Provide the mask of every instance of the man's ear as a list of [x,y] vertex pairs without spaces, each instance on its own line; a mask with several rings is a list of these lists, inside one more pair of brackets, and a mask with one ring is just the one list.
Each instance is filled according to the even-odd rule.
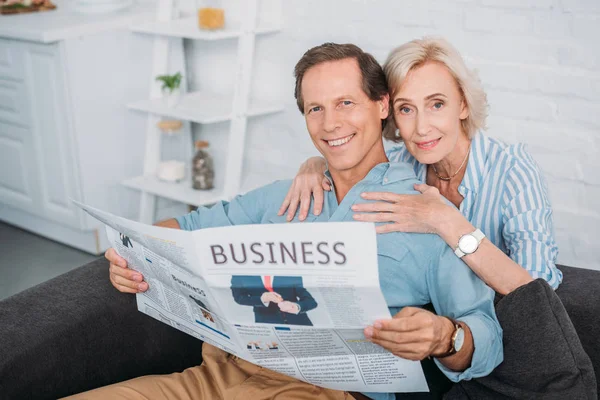
[[390,104],[389,100],[390,100],[389,94],[386,93],[386,94],[382,96],[378,102],[378,107],[380,107],[380,119],[385,119],[388,117],[390,108]]
[[470,114],[468,106],[465,100],[463,98],[461,101],[461,110],[460,117],[459,115],[460,120],[465,120],[469,115]]

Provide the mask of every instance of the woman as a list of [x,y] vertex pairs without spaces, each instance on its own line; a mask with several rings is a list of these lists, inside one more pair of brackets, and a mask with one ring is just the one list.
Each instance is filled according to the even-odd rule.
[[[387,152],[390,162],[406,162],[412,164],[417,177],[426,184],[414,185],[419,194],[402,196],[392,193],[364,193],[362,197],[373,202],[353,205],[354,220],[383,223],[377,227],[378,234],[393,231],[436,233],[444,239],[476,274],[498,293],[506,294],[535,278],[544,278],[555,290],[563,278],[555,263],[558,250],[553,237],[552,212],[544,180],[538,167],[522,145],[506,145],[479,132],[485,125],[487,106],[486,95],[477,76],[467,69],[459,53],[447,42],[441,39],[425,38],[409,42],[392,51],[384,65],[390,91],[391,112],[384,130],[384,138],[404,144]],[[316,156],[303,164],[280,210],[280,216],[288,210],[288,221],[292,218],[300,202],[300,220],[308,214],[311,193],[314,197],[314,213],[319,215],[323,200],[323,189],[330,190],[329,181],[323,178],[325,161]]]

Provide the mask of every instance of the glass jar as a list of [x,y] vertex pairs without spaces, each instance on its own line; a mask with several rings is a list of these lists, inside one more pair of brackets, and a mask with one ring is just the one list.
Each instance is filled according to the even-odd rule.
[[209,143],[205,141],[195,141],[196,153],[192,161],[192,188],[198,190],[206,190],[213,189],[214,185],[214,166],[213,159],[208,150]]
[[197,0],[198,25],[200,29],[209,30],[215,30],[224,28],[225,24],[225,14],[222,0]]
[[183,122],[176,120],[161,120],[157,125],[161,132],[160,161],[156,173],[157,177],[161,180],[169,182],[181,182],[185,177],[186,163],[184,159],[185,153],[185,140],[182,132]]

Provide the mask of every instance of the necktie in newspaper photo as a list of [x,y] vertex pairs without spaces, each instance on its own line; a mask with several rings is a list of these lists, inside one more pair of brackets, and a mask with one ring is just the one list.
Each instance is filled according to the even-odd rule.
[[269,292],[273,292],[274,291],[272,285],[272,281],[271,276],[264,276],[264,283],[265,287]]

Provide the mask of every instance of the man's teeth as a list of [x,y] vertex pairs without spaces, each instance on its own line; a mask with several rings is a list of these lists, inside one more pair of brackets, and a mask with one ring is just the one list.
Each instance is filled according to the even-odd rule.
[[347,137],[335,140],[328,141],[329,146],[333,146],[333,147],[342,145],[350,141],[354,135],[354,134],[348,136]]

